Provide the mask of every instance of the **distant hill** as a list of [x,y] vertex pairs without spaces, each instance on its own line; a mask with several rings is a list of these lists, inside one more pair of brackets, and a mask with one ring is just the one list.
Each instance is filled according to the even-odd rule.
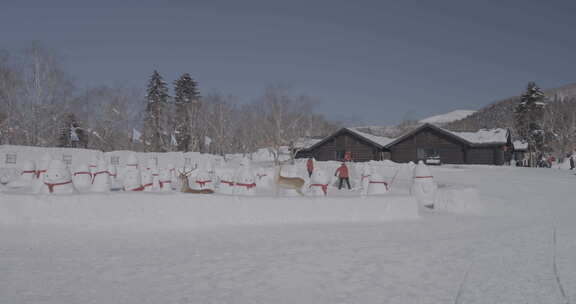
[[[513,112],[516,105],[519,102],[520,96],[514,96],[490,104],[470,115],[462,119],[451,122],[444,125],[445,128],[456,131],[475,131],[484,128],[513,128],[514,124]],[[556,96],[560,98],[576,98],[576,83],[567,85],[553,89],[544,90],[547,97],[552,98]],[[523,91],[519,90],[520,94]]]
[[423,119],[418,122],[423,123],[439,124],[440,125],[463,119],[475,113],[477,111],[469,110],[455,110],[448,113],[433,116]]

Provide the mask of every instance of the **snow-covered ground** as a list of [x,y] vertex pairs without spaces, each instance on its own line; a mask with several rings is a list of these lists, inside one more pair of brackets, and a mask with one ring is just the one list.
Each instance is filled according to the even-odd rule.
[[[483,207],[483,214],[464,215],[444,212],[422,211],[419,219],[388,221],[362,216],[363,221],[349,221],[341,218],[322,220],[312,217],[305,221],[253,222],[249,225],[186,225],[186,218],[175,214],[148,217],[152,211],[189,213],[182,203],[183,194],[88,194],[63,198],[12,194],[0,194],[4,214],[12,212],[10,217],[0,216],[0,303],[380,303],[566,303],[576,301],[576,212],[574,200],[576,176],[567,170],[477,166],[445,166],[432,169],[438,184],[464,187],[472,185],[478,189]],[[239,203],[234,212],[242,214],[242,204],[261,205],[268,203],[286,208],[292,198],[301,205],[302,198],[228,197],[229,203]],[[342,195],[334,197],[334,211],[326,204],[315,210],[342,215],[344,202],[358,203],[358,209],[376,199]],[[7,209],[6,199],[25,201],[24,205]],[[328,203],[332,198],[309,199],[310,204]],[[42,206],[45,216],[57,219],[43,221],[37,207]],[[119,203],[118,214],[110,213],[110,204]],[[71,211],[65,216],[50,207]],[[208,201],[204,201],[205,208],[219,208]],[[145,220],[122,223],[125,218]],[[142,196],[155,197],[153,204]],[[283,214],[267,207],[271,214]],[[102,217],[111,221],[98,224]]]

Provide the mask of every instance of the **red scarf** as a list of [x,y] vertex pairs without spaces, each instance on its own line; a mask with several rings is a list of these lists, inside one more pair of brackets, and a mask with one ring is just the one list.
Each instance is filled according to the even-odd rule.
[[86,171],[83,171],[79,172],[75,172],[74,175],[75,176],[79,175],[84,174],[90,175],[92,178],[92,173]]
[[207,183],[212,182],[211,180],[199,181],[197,179],[196,183],[198,184],[203,188],[206,184]]
[[36,178],[39,178],[41,173],[44,173],[48,170],[37,170],[36,173]]
[[433,176],[416,176],[413,178],[433,178]]
[[109,175],[110,175],[109,171],[101,171],[94,173],[94,175],[92,177],[92,184],[93,184],[95,179],[97,175],[107,173]]
[[383,181],[369,181],[370,184],[384,184],[387,190],[389,189],[388,183]]
[[164,184],[171,184],[171,181],[169,180],[165,181],[159,181],[160,188],[163,188],[164,186]]
[[67,184],[71,184],[73,182],[69,181],[65,181],[67,182],[57,183],[50,183],[44,182],[44,184],[48,186],[50,194],[51,193],[53,193],[54,187],[55,186],[63,185]]
[[234,182],[222,180],[221,179],[220,183],[228,184],[230,186],[234,186]]
[[25,170],[27,171],[23,171],[22,170],[21,175],[31,173],[36,174],[36,171],[34,170]]
[[255,187],[256,187],[256,184],[254,183],[249,184],[241,183],[236,183],[236,185],[241,186],[243,186],[247,188],[248,189]]
[[[139,187],[127,190],[130,191],[142,191],[144,190],[144,186],[139,186]],[[127,191],[125,187],[124,190],[125,191]]]
[[314,187],[312,186],[321,187],[322,191],[323,191],[324,195],[327,195],[327,190],[328,184],[312,184],[308,187]]

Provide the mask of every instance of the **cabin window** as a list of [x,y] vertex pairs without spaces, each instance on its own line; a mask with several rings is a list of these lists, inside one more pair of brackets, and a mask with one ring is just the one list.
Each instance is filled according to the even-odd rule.
[[119,165],[119,156],[111,156],[110,161],[111,164],[114,165]]
[[62,157],[62,161],[68,165],[71,165],[72,163],[72,155],[63,155]]
[[439,153],[437,149],[433,148],[418,148],[417,151],[417,157],[419,160],[423,160],[432,157],[438,157],[439,155]]
[[17,155],[15,154],[6,154],[5,163],[8,164],[16,164],[17,160]]

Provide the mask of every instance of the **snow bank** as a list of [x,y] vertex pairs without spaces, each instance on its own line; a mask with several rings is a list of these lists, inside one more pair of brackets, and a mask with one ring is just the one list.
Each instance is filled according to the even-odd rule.
[[177,193],[119,193],[101,194],[94,194],[49,196],[45,195],[32,195],[0,194],[0,225],[14,226],[33,225],[53,225],[72,226],[83,229],[123,226],[130,226],[140,229],[156,227],[164,228],[185,227],[195,228],[228,225],[249,225],[316,222],[358,222],[418,219],[417,202],[410,196],[387,196],[371,197],[364,199],[347,197],[327,198],[259,197],[241,198],[230,196],[205,196]]
[[481,213],[482,207],[479,198],[477,189],[472,187],[464,187],[448,186],[439,188],[436,194],[434,205],[434,209],[437,210],[458,213]]

